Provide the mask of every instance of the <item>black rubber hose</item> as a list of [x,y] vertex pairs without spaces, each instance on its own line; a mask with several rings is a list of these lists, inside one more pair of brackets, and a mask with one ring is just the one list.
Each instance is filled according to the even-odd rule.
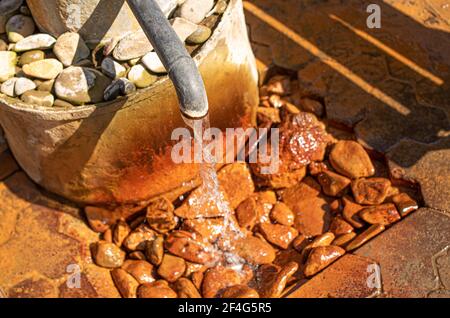
[[130,7],[166,69],[170,78],[174,84],[179,99],[181,112],[186,116],[192,118],[202,118],[208,114],[208,103],[207,96],[203,80],[194,61],[177,35],[155,0],[127,0]]

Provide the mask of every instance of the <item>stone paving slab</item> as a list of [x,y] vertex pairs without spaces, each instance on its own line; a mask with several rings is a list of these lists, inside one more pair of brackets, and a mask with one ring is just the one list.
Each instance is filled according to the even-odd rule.
[[395,225],[384,233],[375,238],[356,251],[357,255],[368,257],[377,261],[381,267],[382,287],[382,297],[446,297],[450,299],[450,216],[432,209],[422,208]]
[[[98,235],[90,230],[82,218],[80,212],[77,208],[54,200],[42,193],[34,183],[22,172],[18,172],[0,183],[0,289],[9,297],[119,297],[118,293],[110,277],[109,270],[101,268],[92,263],[89,248],[90,244],[98,240]],[[77,276],[71,276],[79,271],[80,288],[69,288],[65,281],[77,282]]]
[[379,272],[377,263],[369,258],[347,254],[328,267],[323,271],[299,287],[294,286],[286,296],[288,298],[364,298],[376,296],[379,291],[377,282],[379,281]]
[[409,140],[405,140],[399,143],[395,146],[387,153],[389,168],[393,177],[409,180],[420,184],[425,204],[428,207],[449,212],[450,210],[450,137],[442,139],[435,143],[431,144],[424,144]]

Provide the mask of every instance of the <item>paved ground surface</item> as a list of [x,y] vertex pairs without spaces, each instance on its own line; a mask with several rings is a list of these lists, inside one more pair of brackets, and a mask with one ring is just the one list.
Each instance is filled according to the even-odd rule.
[[[441,0],[406,1],[402,0],[370,1],[381,6],[382,29],[368,29],[366,23],[368,2],[344,0],[253,0],[245,3],[247,21],[252,42],[262,77],[276,65],[297,74],[305,94],[323,98],[326,106],[327,118],[333,123],[353,128],[358,139],[368,147],[387,154],[389,167],[393,176],[420,184],[426,207],[408,217],[358,250],[355,254],[368,257],[381,265],[378,271],[367,258],[349,255],[335,263],[306,284],[291,290],[291,296],[352,297],[450,297],[450,90],[450,2]],[[88,246],[98,238],[85,224],[78,209],[38,188],[20,170],[12,159],[0,133],[0,294],[16,297],[44,296],[77,297],[118,297],[117,292],[113,285],[108,272],[92,264]],[[82,272],[81,289],[68,289],[66,283],[78,269]],[[373,274],[359,269],[374,268]],[[372,280],[370,288],[365,283]]]

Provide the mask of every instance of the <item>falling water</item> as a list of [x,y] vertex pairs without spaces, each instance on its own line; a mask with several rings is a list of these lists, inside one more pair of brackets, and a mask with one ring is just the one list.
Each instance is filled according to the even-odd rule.
[[200,207],[215,205],[224,219],[223,226],[219,229],[220,233],[218,241],[215,245],[215,251],[220,257],[221,261],[221,265],[229,266],[237,270],[241,269],[245,262],[244,260],[233,252],[236,246],[235,241],[244,236],[241,230],[232,219],[233,212],[222,191],[220,191],[220,186],[217,173],[215,169],[217,161],[215,157],[209,150],[204,147],[205,142],[211,142],[204,139],[210,127],[209,115],[202,119],[191,119],[183,118],[187,125],[191,127],[194,133],[194,140],[196,144],[195,150],[200,151],[202,160],[200,164],[199,172],[202,183],[201,188],[202,188],[200,202],[195,203]]

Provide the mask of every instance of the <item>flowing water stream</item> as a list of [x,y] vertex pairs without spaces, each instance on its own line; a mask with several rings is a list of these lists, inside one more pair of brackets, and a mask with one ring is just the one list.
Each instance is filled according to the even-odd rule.
[[202,183],[200,187],[202,195],[200,199],[194,204],[201,208],[208,207],[212,209],[218,209],[223,217],[223,224],[218,229],[216,225],[214,231],[219,234],[219,238],[215,244],[215,252],[218,256],[220,265],[229,266],[236,270],[241,270],[246,261],[233,252],[236,247],[236,242],[245,235],[236,223],[233,216],[233,211],[220,188],[218,176],[215,168],[217,163],[216,156],[204,145],[211,142],[208,137],[208,131],[210,127],[209,115],[202,119],[191,119],[183,118],[186,124],[190,126],[194,133],[195,151],[200,153],[194,153],[197,158],[202,157],[199,170]]

